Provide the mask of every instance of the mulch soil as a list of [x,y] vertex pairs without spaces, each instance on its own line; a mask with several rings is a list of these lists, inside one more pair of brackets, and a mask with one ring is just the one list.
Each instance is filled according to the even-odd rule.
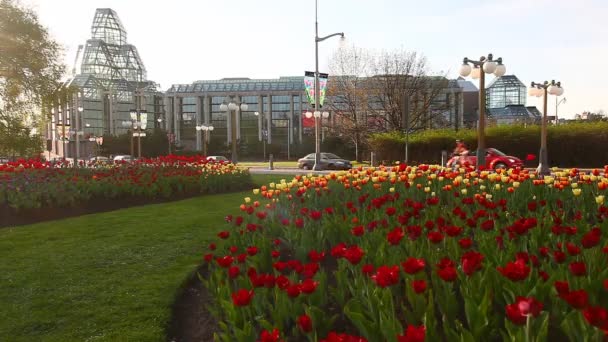
[[174,342],[200,342],[213,341],[213,333],[219,330],[217,322],[214,318],[205,308],[212,305],[212,299],[200,280],[199,275],[206,278],[207,272],[206,265],[200,267],[187,281],[182,288],[172,308],[172,317],[167,332],[167,341]]

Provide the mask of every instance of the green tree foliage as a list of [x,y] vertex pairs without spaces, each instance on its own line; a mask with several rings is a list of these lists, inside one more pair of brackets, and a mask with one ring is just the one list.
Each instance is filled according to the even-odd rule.
[[37,15],[31,10],[24,7],[16,0],[0,0],[0,155],[19,157],[29,157],[37,155],[42,149],[42,141],[39,133],[46,116],[38,115],[43,103],[54,96],[60,87],[59,81],[65,67],[59,62],[60,47],[49,35],[47,30],[39,22]]

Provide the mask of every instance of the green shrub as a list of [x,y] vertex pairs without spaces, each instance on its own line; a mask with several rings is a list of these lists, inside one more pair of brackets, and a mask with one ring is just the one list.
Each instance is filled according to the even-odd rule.
[[[598,167],[608,164],[608,122],[596,122],[592,123],[571,123],[548,127],[547,143],[549,162],[550,166],[569,167]],[[441,159],[441,151],[445,150],[449,153],[453,150],[456,139],[463,139],[470,149],[476,149],[477,143],[477,134],[475,130],[463,130],[457,131],[445,129],[441,130],[429,130],[409,135],[409,160],[411,164],[422,163],[439,163]],[[540,126],[502,126],[490,127],[486,129],[486,146],[496,148],[507,154],[524,159],[529,154],[538,155],[540,147]],[[400,132],[390,132],[388,133],[375,134],[369,139],[372,150],[376,152],[379,160],[404,160],[405,136]]]

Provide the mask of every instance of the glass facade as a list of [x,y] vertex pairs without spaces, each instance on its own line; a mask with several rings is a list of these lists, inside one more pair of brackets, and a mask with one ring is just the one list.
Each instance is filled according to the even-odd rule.
[[488,108],[502,108],[513,105],[524,106],[526,105],[527,90],[526,86],[516,77],[512,75],[507,75],[495,79],[486,87],[487,105]]

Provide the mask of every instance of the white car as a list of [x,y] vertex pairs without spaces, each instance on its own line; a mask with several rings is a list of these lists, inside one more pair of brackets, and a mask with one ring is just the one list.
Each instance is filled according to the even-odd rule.
[[114,162],[119,161],[123,161],[130,162],[134,160],[134,158],[132,156],[128,155],[117,155],[113,157],[113,160]]
[[230,162],[230,160],[223,156],[208,156],[207,159],[207,161],[221,162],[228,163]]

